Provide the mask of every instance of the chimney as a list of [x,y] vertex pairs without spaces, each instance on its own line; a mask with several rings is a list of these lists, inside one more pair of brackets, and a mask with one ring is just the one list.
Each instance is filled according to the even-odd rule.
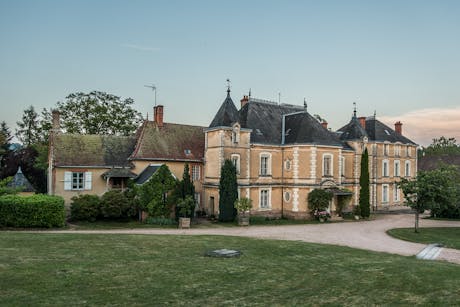
[[366,117],[359,117],[358,119],[360,123],[360,125],[364,128],[362,129],[366,129]]
[[328,127],[328,122],[324,121],[322,121],[321,124],[323,128],[327,129]]
[[55,133],[56,132],[60,131],[60,112],[57,110],[52,110],[52,129]]
[[249,96],[245,95],[244,95],[242,99],[240,100],[241,104],[241,108],[242,108],[247,104],[249,100]]
[[159,105],[154,107],[154,121],[157,125],[159,128],[163,127],[163,105]]
[[402,135],[402,123],[399,121],[395,123],[395,131],[397,134]]

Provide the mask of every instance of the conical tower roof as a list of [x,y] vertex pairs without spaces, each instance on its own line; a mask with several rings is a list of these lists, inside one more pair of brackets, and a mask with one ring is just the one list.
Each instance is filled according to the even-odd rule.
[[209,128],[224,126],[225,127],[231,127],[233,123],[237,122],[239,119],[239,114],[237,109],[230,96],[230,88],[227,91],[227,96],[225,100],[222,104],[215,116],[213,120],[209,126]]

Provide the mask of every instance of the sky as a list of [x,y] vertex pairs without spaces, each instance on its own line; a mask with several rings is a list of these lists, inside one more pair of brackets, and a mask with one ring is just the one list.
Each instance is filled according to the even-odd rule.
[[154,84],[157,89],[157,103],[164,105],[165,122],[208,126],[226,96],[227,79],[231,79],[231,95],[238,108],[241,97],[251,91],[252,97],[301,105],[305,97],[310,114],[318,114],[329,122],[329,127],[336,130],[350,121],[355,101],[359,116],[373,115],[391,127],[399,119],[403,124],[403,134],[422,145],[429,145],[432,139],[442,136],[453,137],[460,141],[460,1],[390,1],[268,1],[220,1],[186,0],[148,1],[93,1],[0,0],[0,118],[14,131],[25,109],[32,104],[38,110],[52,108],[71,93],[98,90],[135,100],[134,108],[151,119],[155,101],[152,89],[144,86]]

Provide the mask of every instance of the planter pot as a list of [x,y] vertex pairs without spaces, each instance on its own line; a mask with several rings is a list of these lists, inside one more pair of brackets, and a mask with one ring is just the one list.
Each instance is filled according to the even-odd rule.
[[354,216],[355,220],[359,220],[360,218],[360,216],[356,215]]
[[320,223],[323,223],[328,219],[320,217],[319,220]]
[[241,226],[249,226],[249,216],[238,216],[238,225]]
[[179,228],[182,229],[189,229],[190,227],[190,218],[186,218],[180,217],[179,220]]

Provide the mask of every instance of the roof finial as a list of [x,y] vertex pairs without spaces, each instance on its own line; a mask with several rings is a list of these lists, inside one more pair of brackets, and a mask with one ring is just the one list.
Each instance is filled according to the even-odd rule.
[[227,80],[227,93],[229,97],[230,94],[230,84],[231,82],[229,78],[227,78],[226,82]]
[[304,101],[303,102],[304,106],[304,110],[307,111],[307,106],[308,108],[307,104],[306,99],[304,96]]
[[251,88],[249,89],[249,93],[248,97],[251,98]]
[[376,110],[374,110],[374,120],[376,117]]
[[356,102],[353,102],[354,109],[353,113],[353,117],[356,118],[357,117]]

